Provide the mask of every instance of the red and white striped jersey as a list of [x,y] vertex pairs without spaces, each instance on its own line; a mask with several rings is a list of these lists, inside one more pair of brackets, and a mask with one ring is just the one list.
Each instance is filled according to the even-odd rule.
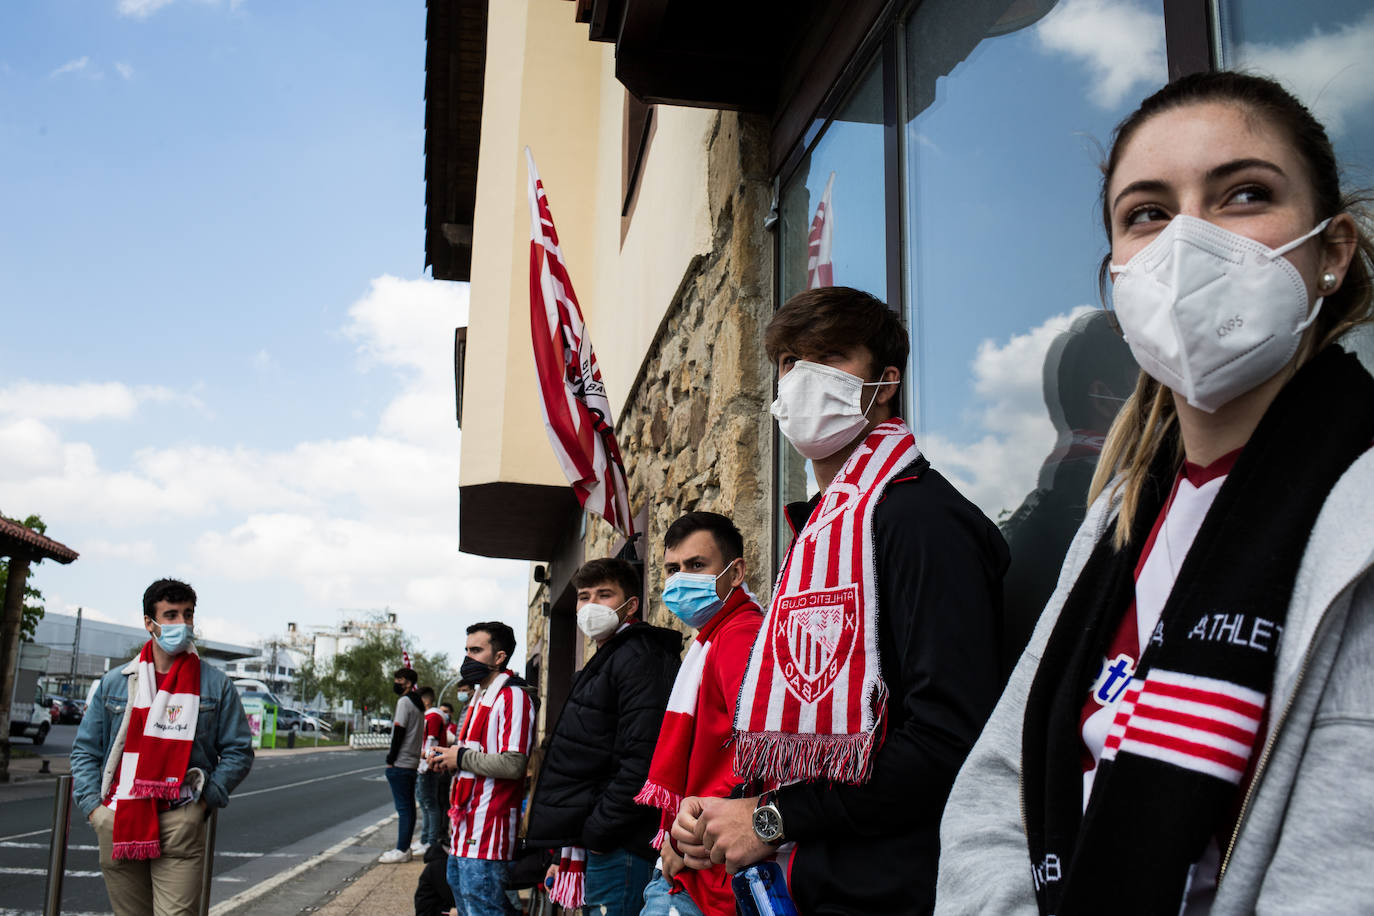
[[[451,816],[451,849],[454,856],[491,860],[507,860],[513,857],[517,824],[524,787],[524,778],[501,779],[460,771],[453,784]],[[472,750],[489,754],[516,752],[528,755],[531,748],[534,724],[534,708],[527,692],[511,684],[504,674],[472,698],[470,711],[465,717],[457,744]]]

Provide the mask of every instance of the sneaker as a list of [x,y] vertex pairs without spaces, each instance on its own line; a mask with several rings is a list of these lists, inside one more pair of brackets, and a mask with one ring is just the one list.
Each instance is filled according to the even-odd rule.
[[410,862],[412,855],[410,850],[391,849],[382,854],[377,861],[381,864],[396,864]]
[[410,852],[414,855],[422,855],[428,850],[428,844],[419,841],[415,841],[410,848]]

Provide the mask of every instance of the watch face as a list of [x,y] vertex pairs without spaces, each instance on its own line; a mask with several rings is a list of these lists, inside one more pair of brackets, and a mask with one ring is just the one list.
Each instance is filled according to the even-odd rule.
[[780,815],[775,807],[768,805],[755,810],[753,816],[753,826],[756,833],[764,842],[772,843],[782,836],[782,825]]

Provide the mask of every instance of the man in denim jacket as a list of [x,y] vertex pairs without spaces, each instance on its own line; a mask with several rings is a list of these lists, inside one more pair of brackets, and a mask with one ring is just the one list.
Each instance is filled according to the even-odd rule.
[[[107,806],[126,747],[130,696],[136,689],[139,667],[137,657],[122,668],[106,673],[93,693],[73,746],[71,765],[75,802],[99,836],[101,865],[112,907],[117,916],[152,913],[161,916],[197,913],[205,847],[204,821],[210,808],[227,806],[229,793],[247,776],[253,761],[250,731],[238,693],[223,672],[208,663],[200,664],[199,710],[189,760],[179,798],[159,803],[158,830],[161,852],[156,858],[113,859],[112,854],[114,814]],[[151,637],[153,662],[160,680],[176,656],[164,647],[169,634],[184,625],[186,635],[180,650],[187,652],[197,596],[188,584],[166,578],[153,583],[143,596],[144,624]]]

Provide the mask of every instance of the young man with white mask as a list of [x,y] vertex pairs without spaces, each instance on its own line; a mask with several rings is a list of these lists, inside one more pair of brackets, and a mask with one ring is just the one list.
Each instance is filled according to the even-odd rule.
[[568,700],[553,730],[530,807],[526,841],[534,848],[561,848],[560,864],[549,871],[556,876],[554,896],[565,907],[583,906],[587,912],[615,916],[638,913],[658,855],[651,844],[658,828],[658,812],[634,802],[648,775],[650,762],[679,663],[682,634],[640,620],[640,577],[631,563],[608,558],[588,561],[573,576],[579,628],[598,648],[575,678]]
[[772,411],[783,434],[812,465],[822,493],[786,509],[795,535],[742,684],[734,731],[735,767],[745,784],[742,798],[686,798],[671,832],[690,867],[723,864],[731,872],[776,856],[800,912],[835,914],[927,913],[933,906],[940,815],[953,778],[997,699],[1001,581],[1009,558],[997,528],[929,464],[895,410],[909,343],[895,312],[865,292],[837,287],[809,290],[790,299],[769,324],[764,342],[781,379]]
[[227,806],[229,793],[247,776],[253,761],[251,734],[237,690],[220,669],[201,662],[193,644],[196,594],[189,584],[165,578],[153,583],[143,595],[144,624],[150,638],[130,664],[109,671],[97,684],[70,754],[74,800],[99,837],[101,867],[113,911],[120,916],[168,916],[199,913],[208,808]]
[[762,622],[762,611],[747,590],[743,537],[731,520],[715,512],[690,512],[675,521],[665,532],[663,601],[671,613],[697,632],[676,679],[645,784],[636,799],[663,812],[655,844],[661,852],[660,867],[645,892],[645,905],[640,916],[734,916],[736,909],[728,874],[721,865],[705,870],[689,869],[667,835],[684,796],[726,796],[738,782],[730,741],[738,697],[750,651]]

